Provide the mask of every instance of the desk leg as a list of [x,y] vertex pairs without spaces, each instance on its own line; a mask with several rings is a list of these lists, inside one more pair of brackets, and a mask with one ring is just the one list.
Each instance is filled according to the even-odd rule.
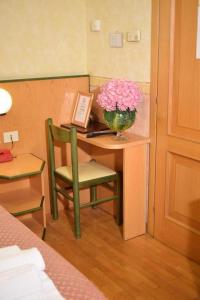
[[146,230],[145,220],[146,204],[147,178],[146,172],[147,150],[147,145],[143,144],[144,145],[138,145],[133,147],[129,147],[123,150],[123,238],[126,240],[144,234]]

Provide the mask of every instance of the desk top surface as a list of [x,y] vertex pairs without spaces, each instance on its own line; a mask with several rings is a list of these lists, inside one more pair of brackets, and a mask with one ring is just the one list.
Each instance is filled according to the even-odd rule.
[[28,153],[26,154],[20,154],[18,155],[11,161],[3,163],[0,163],[0,179],[6,179],[11,180],[28,176],[35,175],[41,173],[44,167],[44,161],[32,154]]
[[125,132],[126,139],[122,140],[116,140],[114,135],[103,135],[90,138],[88,138],[87,139],[86,134],[77,133],[77,136],[79,140],[86,142],[92,145],[93,145],[106,149],[123,149],[131,147],[136,146],[143,144],[147,144],[150,143],[150,138],[140,136]]

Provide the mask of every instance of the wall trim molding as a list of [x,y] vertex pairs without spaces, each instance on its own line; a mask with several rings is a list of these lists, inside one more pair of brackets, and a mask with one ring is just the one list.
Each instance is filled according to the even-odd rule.
[[52,80],[69,78],[86,77],[90,77],[90,75],[88,74],[80,74],[76,75],[68,75],[58,76],[42,77],[27,78],[9,79],[4,80],[0,79],[0,83],[15,82],[27,81],[42,80]]

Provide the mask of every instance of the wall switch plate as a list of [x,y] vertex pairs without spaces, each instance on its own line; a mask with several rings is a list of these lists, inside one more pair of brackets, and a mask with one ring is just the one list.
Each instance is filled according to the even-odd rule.
[[101,29],[101,20],[95,20],[91,22],[91,31],[95,32],[99,32]]
[[8,132],[4,132],[3,135],[3,139],[4,143],[9,143],[13,141],[13,142],[18,141],[19,141],[19,135],[18,131],[12,131]]

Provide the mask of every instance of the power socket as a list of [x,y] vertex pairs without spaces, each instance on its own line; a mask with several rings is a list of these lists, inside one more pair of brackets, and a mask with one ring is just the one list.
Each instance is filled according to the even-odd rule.
[[18,141],[19,141],[19,135],[18,131],[12,131],[8,132],[4,132],[3,135],[3,139],[4,143],[9,143],[13,141],[13,142]]
[[127,32],[127,41],[130,42],[140,42],[141,38],[141,31],[139,30],[133,30],[135,31]]

